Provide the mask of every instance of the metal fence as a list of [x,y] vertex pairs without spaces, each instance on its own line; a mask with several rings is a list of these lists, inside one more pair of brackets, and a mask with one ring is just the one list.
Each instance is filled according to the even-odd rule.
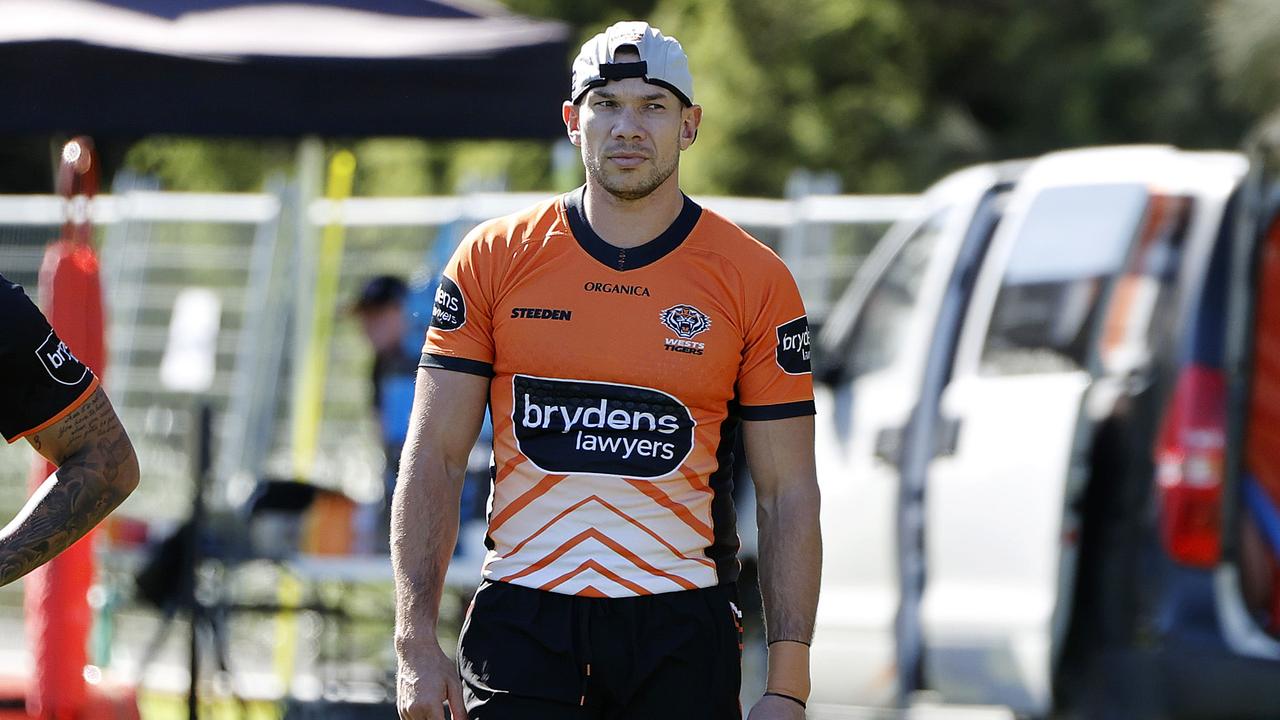
[[[292,404],[314,308],[316,260],[322,227],[335,223],[344,233],[337,299],[351,298],[365,279],[375,274],[425,275],[437,272],[440,261],[474,223],[519,209],[547,197],[541,194],[478,194],[454,197],[320,199],[303,202],[297,185],[275,182],[262,194],[201,194],[160,192],[143,179],[118,178],[112,195],[99,196],[91,203],[107,296],[109,365],[105,384],[138,448],[147,483],[124,507],[125,515],[176,520],[185,514],[190,495],[188,437],[193,398],[165,388],[158,379],[176,297],[187,287],[212,289],[222,308],[213,385],[204,398],[215,409],[215,474],[226,497],[233,497],[262,475],[291,476],[295,473],[290,427],[297,419]],[[889,223],[912,212],[913,196],[811,196],[787,200],[701,197],[698,202],[729,217],[781,254],[798,280],[812,319],[819,321]],[[358,500],[376,500],[382,491],[382,455],[369,407],[371,354],[355,322],[338,311],[332,330],[313,482],[343,490]],[[66,208],[57,196],[0,196],[0,273],[25,286],[34,297],[43,247],[57,236]],[[28,453],[0,449],[0,508],[15,508],[23,499]]]

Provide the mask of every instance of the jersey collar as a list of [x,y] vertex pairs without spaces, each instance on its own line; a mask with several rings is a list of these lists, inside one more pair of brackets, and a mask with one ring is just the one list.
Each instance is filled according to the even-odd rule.
[[585,215],[585,186],[565,194],[564,201],[567,221],[578,244],[597,261],[613,270],[626,271],[640,268],[657,261],[678,248],[691,232],[701,216],[702,208],[682,192],[683,206],[678,216],[666,230],[654,239],[634,248],[619,248],[604,241],[591,227]]

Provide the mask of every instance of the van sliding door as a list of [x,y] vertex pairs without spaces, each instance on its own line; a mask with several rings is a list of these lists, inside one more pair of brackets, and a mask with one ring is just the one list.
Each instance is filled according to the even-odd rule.
[[1023,713],[1044,714],[1050,710],[1054,659],[1066,624],[1075,566],[1079,520],[1071,509],[1087,478],[1087,441],[1095,427],[1082,407],[1099,367],[1097,349],[1108,300],[1148,210],[1146,182],[1109,182],[1101,166],[1091,179],[1089,164],[1051,159],[1034,164],[1015,191],[977,283],[956,354],[953,378],[942,394],[939,451],[928,470],[925,507],[926,581],[921,611],[927,684],[949,702],[1001,704]]

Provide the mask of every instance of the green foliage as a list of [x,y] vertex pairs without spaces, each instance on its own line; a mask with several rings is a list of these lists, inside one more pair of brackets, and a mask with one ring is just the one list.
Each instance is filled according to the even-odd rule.
[[267,177],[274,172],[286,171],[291,168],[293,147],[292,142],[277,140],[273,141],[156,136],[135,143],[125,155],[124,166],[137,172],[157,176],[163,189],[198,192],[249,192],[261,190]]
[[797,0],[788,4],[761,0],[664,0],[655,12],[654,23],[680,38],[690,54],[699,101],[705,108],[704,135],[688,158],[687,182],[693,191],[778,196],[789,174],[796,167],[837,171],[849,186],[868,191],[900,189],[906,181],[897,170],[893,148],[902,146],[907,130],[920,119],[924,70],[919,43],[899,5],[875,0]]
[[375,138],[357,142],[351,148],[358,160],[354,194],[362,196],[390,196],[446,194],[474,190],[503,191],[534,191],[548,188],[551,181],[551,150],[547,143],[532,141],[432,141],[409,138]]
[[[958,165],[1089,144],[1155,142],[1192,147],[1236,147],[1250,120],[1222,100],[1207,35],[1208,0],[983,0],[963,3],[934,0],[677,0],[584,3],[555,0],[507,0],[512,9],[568,21],[582,40],[619,18],[642,17],[680,40],[690,55],[698,99],[705,109],[703,132],[682,163],[682,183],[692,192],[779,195],[794,168],[836,171],[850,192],[916,191]],[[1274,52],[1239,51],[1255,65],[1256,88],[1277,88]],[[1252,34],[1272,37],[1270,51],[1280,46],[1280,20]],[[1275,13],[1273,0],[1225,0],[1220,7],[1266,5]],[[1239,10],[1237,23],[1258,14]]]
[[1210,33],[1217,68],[1222,77],[1226,95],[1233,104],[1257,114],[1271,113],[1280,107],[1280,65],[1275,61],[1280,54],[1280,4],[1270,0],[1220,0],[1212,5]]
[[448,149],[450,156],[448,187],[464,190],[473,188],[514,191],[527,191],[544,190],[550,187],[551,151],[549,144],[531,141],[500,141],[477,142],[454,142]]
[[355,155],[357,160],[353,189],[353,194],[365,196],[393,196],[441,194],[444,190],[444,177],[448,170],[449,159],[440,147],[419,139],[407,138],[375,138],[357,142],[349,148]]
[[[353,193],[358,196],[403,196],[445,194],[467,190],[529,191],[546,189],[552,185],[551,148],[547,143],[528,141],[431,141],[418,138],[372,138],[353,140],[336,139],[327,143],[331,149],[348,148],[356,155],[357,165]],[[136,142],[125,156],[124,166],[134,171],[157,176],[163,190],[201,192],[251,192],[261,190],[266,177],[274,173],[294,173],[294,143],[282,141],[226,140],[219,139],[159,137]]]
[[1161,142],[1193,147],[1237,145],[1247,119],[1225,109],[1212,74],[1205,28],[1205,3],[1201,0],[1047,0],[1038,3],[993,0],[962,6],[930,0],[907,0],[907,5],[929,43],[931,76],[930,102],[935,118],[947,112],[970,116],[981,142],[971,148],[957,147],[958,160],[1028,155],[1059,147],[1124,142]]
[[[1192,147],[1237,147],[1252,114],[1264,113],[1280,101],[1274,57],[1280,45],[1280,11],[1272,0],[1013,0],[788,0],[505,0],[512,12],[563,20],[571,27],[571,50],[615,20],[643,17],[682,41],[691,58],[697,98],[705,111],[701,136],[682,161],[682,184],[693,193],[778,196],[795,168],[836,172],[848,192],[915,191],[960,165],[1089,144],[1155,142]],[[561,190],[582,178],[575,161],[543,142],[437,142],[411,137],[339,141],[357,154],[356,195],[438,194],[472,189]],[[291,142],[157,138],[137,143],[125,159],[127,167],[159,175],[165,188],[181,190],[255,190],[271,170],[292,171]],[[1226,78],[1225,92],[1213,73],[1214,61]]]

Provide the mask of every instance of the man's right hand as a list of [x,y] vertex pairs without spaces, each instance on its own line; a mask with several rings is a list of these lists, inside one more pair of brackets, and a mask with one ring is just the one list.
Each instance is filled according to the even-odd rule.
[[400,720],[467,720],[458,668],[440,648],[435,631],[445,579],[456,541],[459,522],[459,502],[469,455],[482,426],[490,383],[487,377],[423,366],[417,374],[413,411],[392,501],[391,534],[391,556],[396,588],[397,706]]
[[[419,649],[402,648],[398,653],[397,694],[397,708],[400,720],[467,720],[462,694],[462,687],[456,666],[446,655],[436,642],[429,642]],[[444,709],[447,701],[448,710]]]

